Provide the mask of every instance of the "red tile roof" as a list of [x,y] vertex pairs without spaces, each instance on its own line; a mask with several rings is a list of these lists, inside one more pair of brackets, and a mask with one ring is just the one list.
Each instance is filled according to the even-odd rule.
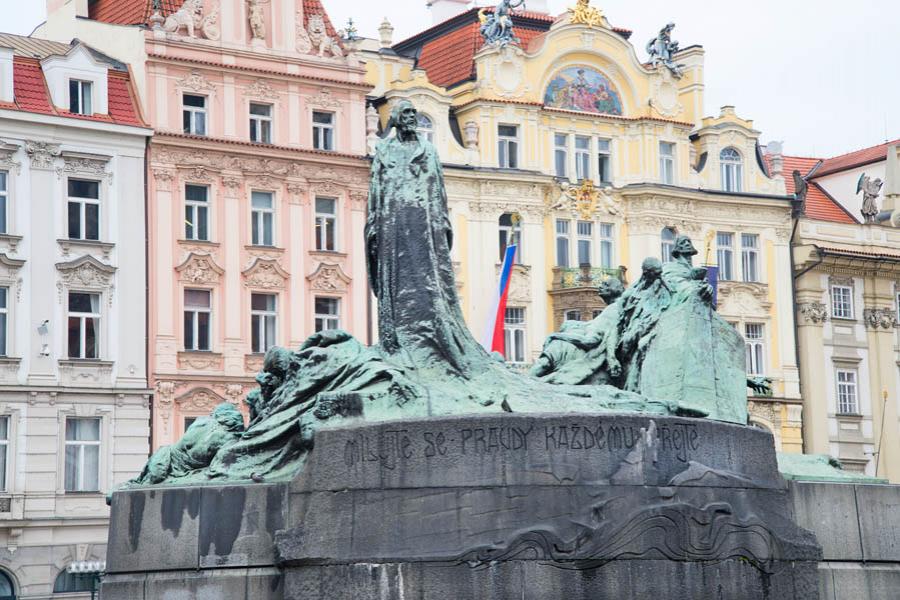
[[[801,175],[809,183],[805,207],[805,216],[812,219],[840,223],[854,224],[858,222],[842,205],[833,198],[820,186],[811,179],[809,179],[812,174],[813,178],[819,176],[821,169],[815,169],[823,162],[820,158],[805,157],[783,156],[783,175],[787,194],[792,195],[796,192],[796,188],[793,176],[794,170],[799,171]],[[770,173],[772,168],[771,155],[767,154],[763,156]]]
[[313,15],[322,15],[325,25],[327,34],[332,38],[338,40],[340,44],[340,37],[333,26],[328,14],[320,0],[303,0],[304,24],[308,27],[309,17]]
[[816,175],[821,176],[831,174],[838,172],[881,161],[886,159],[888,147],[900,143],[900,138],[886,143],[852,152],[835,157],[826,159]]
[[70,113],[66,107],[54,107],[39,61],[35,59],[15,56],[14,61],[14,104],[5,107],[26,112],[54,115],[63,117],[141,127],[147,127],[140,118],[134,92],[129,80],[129,74],[110,69],[108,73],[108,114],[81,115]]
[[[89,7],[88,17],[93,20],[116,24],[131,25],[145,24],[148,20],[153,11],[152,6],[152,0],[95,0]],[[166,16],[178,10],[183,5],[183,0],[161,0],[162,14]]]

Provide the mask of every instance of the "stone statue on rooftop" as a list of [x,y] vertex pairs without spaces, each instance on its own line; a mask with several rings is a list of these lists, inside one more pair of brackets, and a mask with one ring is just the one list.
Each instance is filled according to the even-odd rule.
[[512,10],[525,4],[525,0],[502,0],[490,14],[486,9],[481,9],[478,14],[481,24],[480,31],[487,45],[492,45],[503,47],[511,43],[518,43],[519,39],[514,36],[512,18]]
[[683,75],[683,66],[675,62],[674,56],[679,50],[679,43],[671,39],[671,33],[675,26],[675,23],[668,23],[664,28],[660,30],[656,37],[651,39],[646,46],[646,50],[650,56],[650,61],[653,67],[657,68],[661,65],[665,66],[672,74],[676,78],[680,79]]
[[865,224],[872,224],[876,222],[879,209],[877,200],[884,184],[883,180],[879,178],[873,179],[863,172],[858,181],[856,194],[863,193],[863,200],[861,210]]
[[795,169],[792,174],[795,190],[795,198],[799,205],[798,209],[801,213],[805,212],[805,207],[809,184],[803,177],[800,171]]

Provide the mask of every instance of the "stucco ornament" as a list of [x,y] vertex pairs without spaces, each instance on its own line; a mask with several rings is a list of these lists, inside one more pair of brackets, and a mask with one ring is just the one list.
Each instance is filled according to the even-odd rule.
[[485,45],[492,45],[503,47],[511,43],[520,43],[519,39],[514,35],[512,17],[512,10],[525,4],[524,0],[501,0],[490,14],[486,8],[482,8],[478,14],[480,22],[480,32],[485,41]]
[[883,329],[890,330],[897,326],[897,315],[893,309],[885,308],[866,308],[864,311],[864,320],[868,327],[872,329]]
[[581,24],[593,27],[599,27],[603,25],[603,16],[600,10],[590,5],[590,0],[578,0],[576,6],[568,9],[571,14],[570,21],[571,24]]
[[181,274],[181,280],[186,283],[197,284],[216,284],[224,273],[223,269],[215,264],[211,256],[191,253],[183,263],[175,269]]
[[295,33],[296,37],[295,46],[296,50],[301,54],[309,54],[313,48],[313,43],[305,26],[304,21],[304,15],[302,11],[298,11],[296,14]]
[[343,56],[343,51],[338,41],[332,38],[328,34],[323,15],[319,14],[309,15],[307,27],[308,38],[312,44],[312,49],[321,57],[325,57],[329,55],[337,58]]
[[[246,431],[239,428],[231,407],[217,407],[212,421],[191,428],[183,441],[153,457],[134,485],[292,479],[304,465],[319,427],[351,420],[379,421],[449,415],[508,412],[637,412],[701,417],[710,414],[725,421],[746,424],[746,386],[744,343],[740,335],[713,312],[706,270],[690,264],[696,251],[686,237],[676,241],[675,262],[662,266],[657,258],[646,261],[642,280],[622,294],[602,334],[608,341],[604,375],[592,368],[589,384],[554,383],[523,374],[475,341],[462,315],[451,256],[453,239],[441,162],[433,145],[417,133],[418,113],[409,101],[401,101],[393,107],[387,129],[397,134],[381,141],[372,162],[364,240],[369,282],[378,302],[378,346],[367,347],[342,330],[325,330],[311,336],[295,351],[274,347],[266,353],[256,388],[245,397],[251,419]],[[670,338],[677,340],[676,347],[659,343]]]
[[61,155],[60,145],[43,142],[29,141],[25,141],[25,151],[31,161],[32,168],[39,169],[52,169],[54,164],[55,159]]
[[877,200],[884,184],[883,180],[879,178],[873,179],[863,172],[858,181],[856,194],[863,193],[863,200],[861,210],[863,216],[866,224],[871,224],[876,222],[879,211]]
[[647,43],[646,50],[650,56],[650,60],[654,68],[658,68],[661,65],[667,68],[675,78],[680,79],[683,75],[683,65],[675,63],[674,56],[679,50],[679,43],[671,39],[671,33],[675,26],[675,23],[668,23],[656,36]]
[[800,304],[799,309],[800,314],[804,317],[805,321],[809,323],[818,324],[825,323],[828,319],[828,311],[827,306],[823,303],[815,302],[806,303]]
[[579,186],[564,184],[562,191],[562,195],[557,202],[551,204],[551,208],[555,210],[568,210],[578,214],[582,220],[591,220],[602,207],[604,213],[611,215],[619,215],[619,210],[612,198],[601,189],[595,186],[592,180],[584,179]]
[[177,34],[181,29],[185,29],[189,37],[193,38],[203,18],[203,4],[202,0],[185,0],[181,7],[176,11],[168,16],[164,21],[163,28],[167,33]]
[[248,8],[248,20],[252,39],[257,40],[266,40],[266,29],[264,12],[262,4],[268,3],[268,0],[247,0]]

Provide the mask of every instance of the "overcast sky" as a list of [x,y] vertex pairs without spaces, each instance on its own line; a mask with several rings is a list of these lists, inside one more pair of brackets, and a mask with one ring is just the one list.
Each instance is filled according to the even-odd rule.
[[[668,20],[677,23],[674,36],[684,46],[700,44],[706,49],[706,115],[718,114],[720,105],[734,104],[740,117],[754,120],[755,127],[762,131],[762,140],[784,140],[786,153],[827,157],[900,137],[900,56],[896,39],[900,30],[900,2],[892,0],[733,0],[727,2],[711,0],[593,0],[593,4],[603,10],[612,25],[634,30],[632,40],[641,59],[647,58],[643,46]],[[425,0],[392,0],[381,2],[362,2],[358,0],[322,0],[339,29],[352,16],[361,35],[377,37],[377,27],[385,16],[395,25],[395,42],[429,26],[432,20]],[[0,0],[0,29],[12,33],[27,34],[44,19],[44,0]],[[559,14],[576,0],[549,0],[551,12]]]

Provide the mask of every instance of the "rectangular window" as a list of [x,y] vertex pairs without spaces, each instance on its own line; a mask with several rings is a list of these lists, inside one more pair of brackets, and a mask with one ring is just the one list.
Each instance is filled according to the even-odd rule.
[[832,307],[832,317],[842,319],[854,319],[853,286],[834,285],[831,287]]
[[185,417],[184,420],[184,431],[186,432],[194,423],[197,419],[197,417]]
[[581,321],[581,312],[577,310],[570,310],[565,312],[565,321]]
[[69,108],[70,112],[76,114],[89,115],[93,115],[92,104],[92,83],[73,79],[69,80]]
[[555,160],[555,173],[557,178],[568,178],[568,142],[569,136],[565,134],[554,134]]
[[557,266],[562,267],[569,267],[569,246],[570,222],[566,220],[556,220],[556,246]]
[[614,260],[614,225],[607,223],[601,223],[599,228],[600,230],[600,266],[609,269],[613,268]]
[[314,324],[316,332],[338,329],[340,328],[340,300],[336,298],[315,297],[315,307]]
[[194,290],[186,289],[184,293],[184,347],[186,351],[209,351],[211,347],[211,292],[207,290]]
[[68,357],[72,359],[99,359],[100,309],[100,294],[96,294],[80,292],[69,292],[68,297]]
[[746,360],[747,364],[747,373],[754,376],[765,375],[764,352],[765,344],[764,325],[760,324],[748,323],[745,327]]
[[724,281],[730,281],[734,280],[733,264],[734,260],[734,233],[718,232],[716,237],[717,241],[717,262],[719,270],[718,275],[719,280]]
[[838,404],[837,409],[839,414],[854,415],[859,414],[858,397],[858,389],[857,372],[854,370],[837,370],[837,394]]
[[675,143],[660,142],[659,146],[660,164],[660,179],[663,184],[674,185],[675,181]]
[[591,138],[587,136],[575,136],[575,151],[576,177],[578,181],[591,178],[590,165],[591,167]]
[[315,204],[316,212],[315,230],[316,249],[322,251],[336,251],[336,240],[337,200],[330,198],[316,198]]
[[209,188],[205,186],[187,184],[185,187],[185,238],[188,240],[209,241],[209,204],[208,200]]
[[8,352],[7,348],[8,340],[8,296],[9,288],[5,287],[0,287],[0,356],[7,356]]
[[517,169],[519,164],[518,148],[519,144],[518,135],[518,127],[513,125],[498,125],[498,142],[499,164],[500,168]]
[[271,294],[252,293],[251,298],[251,316],[252,352],[257,353],[263,353],[276,344],[277,328],[277,295]]
[[272,144],[272,116],[273,106],[268,104],[250,103],[250,118],[249,122],[250,126],[250,138],[252,142],[268,144]]
[[577,221],[577,241],[578,263],[579,266],[592,264],[592,250],[593,228],[593,223],[584,221]]
[[521,264],[522,255],[522,234],[518,216],[510,213],[505,213],[500,216],[498,223],[499,259],[502,262],[505,258],[507,247],[512,245],[516,245],[516,252],[514,258],[514,263]]
[[526,355],[525,339],[526,335],[525,308],[506,308],[505,313],[505,335],[504,340],[505,344],[504,355],[507,361],[511,363],[524,363]]
[[65,426],[65,492],[99,492],[100,429],[100,418],[67,418]]
[[742,274],[744,282],[759,282],[759,236],[755,234],[741,234],[742,256]]
[[100,182],[74,179],[69,179],[67,183],[68,199],[68,238],[75,240],[99,240],[100,204],[99,194],[100,190]]
[[8,172],[4,171],[0,171],[0,234],[5,234],[9,233],[8,228],[9,209],[8,190]]
[[610,184],[612,181],[612,168],[611,145],[610,140],[602,139],[598,139],[598,176],[601,184]]
[[252,245],[259,246],[274,246],[274,241],[273,235],[274,227],[274,195],[270,192],[263,192],[253,191],[251,195],[252,213],[251,217],[252,239]]
[[315,111],[313,113],[313,141],[315,149],[322,150],[331,151],[335,149],[334,142],[334,123],[335,117],[334,113]]
[[207,135],[207,98],[204,96],[188,94],[183,94],[183,133],[188,134],[202,136]]
[[896,303],[897,309],[897,319],[899,323],[900,321],[900,292],[898,292],[896,296],[897,304]]
[[7,468],[9,441],[9,430],[10,420],[9,416],[2,416],[0,419],[0,491],[7,492]]

